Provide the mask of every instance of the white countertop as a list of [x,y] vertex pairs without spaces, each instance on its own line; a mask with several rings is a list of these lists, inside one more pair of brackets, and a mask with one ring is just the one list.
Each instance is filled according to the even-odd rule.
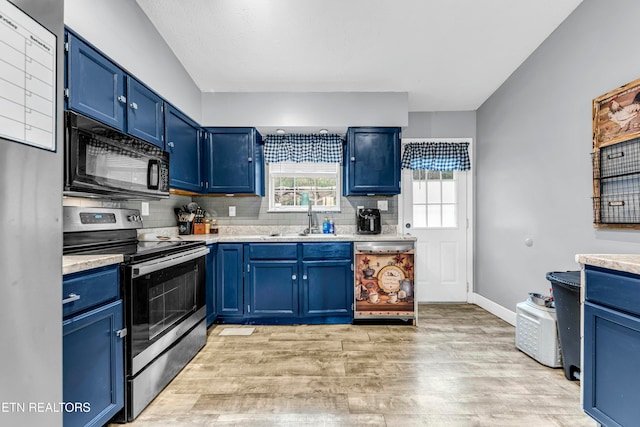
[[157,240],[162,240],[177,241],[181,240],[188,241],[204,241],[208,244],[221,243],[229,243],[236,242],[240,243],[259,242],[352,242],[375,241],[415,241],[416,237],[408,235],[388,234],[365,235],[355,234],[320,234],[300,235],[295,233],[289,234],[274,235],[265,234],[245,235],[222,235],[212,234],[190,235],[181,235],[167,239],[152,239],[152,241]]
[[64,255],[62,263],[63,263],[62,268],[63,275],[91,269],[123,262],[123,255]]
[[640,274],[640,254],[577,254],[575,258],[577,263],[588,265],[636,274]]
[[[408,235],[388,234],[367,235],[351,234],[342,234],[332,235],[314,234],[303,236],[295,234],[287,234],[275,236],[267,235],[229,235],[204,234],[200,235],[182,235],[169,238],[157,239],[150,239],[145,241],[156,241],[160,240],[167,241],[203,241],[207,244],[223,243],[278,242],[353,242],[376,241],[415,241],[416,237]],[[63,274],[68,274],[123,262],[123,255],[65,255],[63,258]]]

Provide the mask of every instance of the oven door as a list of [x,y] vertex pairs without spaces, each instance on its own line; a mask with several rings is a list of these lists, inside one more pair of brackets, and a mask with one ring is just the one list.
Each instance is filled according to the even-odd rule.
[[169,197],[169,158],[167,153],[154,145],[118,132],[90,119],[72,112],[67,112],[65,150],[65,194],[90,193],[110,195],[114,198],[125,198],[137,197],[158,199]]
[[205,277],[206,255],[210,250],[205,247],[200,247],[157,259],[127,266],[125,286],[127,318],[126,322],[129,330],[127,352],[129,361],[128,374],[135,375],[200,322],[205,316]]

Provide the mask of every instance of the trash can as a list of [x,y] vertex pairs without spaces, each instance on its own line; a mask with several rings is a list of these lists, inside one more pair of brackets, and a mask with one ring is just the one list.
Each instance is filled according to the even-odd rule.
[[581,366],[580,363],[580,271],[568,271],[566,272],[548,272],[545,277],[551,282],[553,295],[555,302],[557,321],[565,377],[571,381],[580,379]]

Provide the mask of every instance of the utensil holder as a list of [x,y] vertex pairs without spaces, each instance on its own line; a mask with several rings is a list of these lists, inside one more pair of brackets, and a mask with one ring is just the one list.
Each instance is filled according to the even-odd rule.
[[188,235],[192,234],[192,223],[190,222],[178,222],[179,234],[180,235]]

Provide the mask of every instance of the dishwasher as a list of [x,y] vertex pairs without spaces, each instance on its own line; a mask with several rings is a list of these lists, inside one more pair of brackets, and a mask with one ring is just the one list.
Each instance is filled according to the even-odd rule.
[[355,303],[354,316],[354,321],[373,320],[400,320],[416,325],[417,319],[417,302],[415,292],[415,286],[414,241],[372,241],[368,242],[356,242],[354,246]]

